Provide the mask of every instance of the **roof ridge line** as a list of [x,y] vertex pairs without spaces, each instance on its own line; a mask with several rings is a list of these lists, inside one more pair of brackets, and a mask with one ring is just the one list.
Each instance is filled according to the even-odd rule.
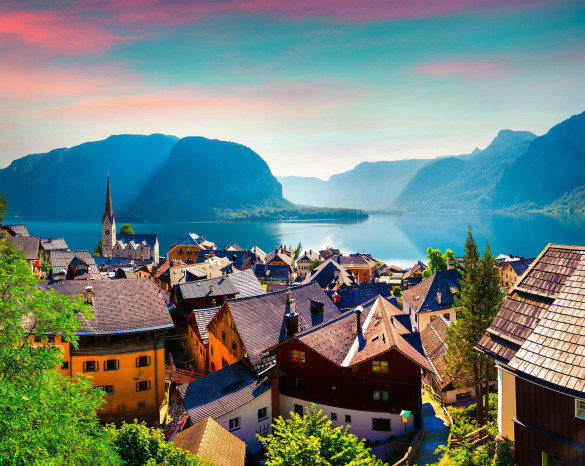
[[371,309],[362,327],[362,332],[356,336],[349,350],[341,364],[341,367],[348,367],[355,354],[355,352],[359,346],[359,342],[360,334],[364,338],[363,336],[364,332],[367,328],[376,309],[378,304],[378,298],[377,298]]

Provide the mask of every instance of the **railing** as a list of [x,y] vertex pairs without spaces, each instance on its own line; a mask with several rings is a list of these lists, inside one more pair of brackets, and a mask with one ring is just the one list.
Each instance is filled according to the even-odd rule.
[[461,438],[457,439],[452,438],[451,434],[449,435],[448,440],[450,446],[456,447],[460,446],[465,443],[469,443],[472,445],[476,445],[485,441],[491,438],[491,437],[486,429],[482,427],[482,428],[468,434]]
[[167,365],[164,366],[165,372],[165,379],[170,380],[176,383],[181,384],[188,383],[199,378],[203,377],[204,374],[178,369],[175,367]]
[[435,392],[431,386],[423,382],[422,381],[422,386],[424,390],[428,392],[432,396],[434,400],[442,406],[443,406],[443,397]]
[[424,426],[418,433],[416,437],[413,440],[404,457],[391,466],[406,466],[411,465],[414,458],[418,451],[423,440],[424,434]]

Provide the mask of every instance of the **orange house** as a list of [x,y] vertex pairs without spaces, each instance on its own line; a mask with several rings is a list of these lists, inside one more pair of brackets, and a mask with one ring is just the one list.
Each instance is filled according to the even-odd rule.
[[189,233],[187,236],[181,239],[176,243],[172,245],[167,255],[167,260],[180,261],[187,264],[195,264],[200,251],[210,249],[208,250],[217,249],[216,245],[193,233]]
[[247,358],[247,354],[242,341],[238,332],[232,315],[229,309],[229,304],[225,302],[211,321],[208,326],[209,332],[209,372],[214,372],[235,362]]
[[101,387],[106,394],[105,401],[98,414],[104,422],[115,422],[130,421],[135,418],[153,424],[160,422],[160,410],[165,398],[165,382],[164,369],[165,361],[164,332],[174,326],[160,291],[148,278],[127,280],[63,280],[44,283],[40,286],[50,287],[60,294],[71,297],[83,295],[95,318],[87,319],[78,314],[82,327],[76,333],[79,337],[79,347],[75,348],[56,339],[55,343],[63,347],[63,360],[60,370],[61,374],[73,377],[79,374],[91,377],[93,385]]
[[340,255],[335,258],[336,261],[346,269],[352,273],[358,282],[358,283],[363,284],[373,283],[375,279],[375,273],[377,265],[377,261],[366,255],[354,255],[346,256]]

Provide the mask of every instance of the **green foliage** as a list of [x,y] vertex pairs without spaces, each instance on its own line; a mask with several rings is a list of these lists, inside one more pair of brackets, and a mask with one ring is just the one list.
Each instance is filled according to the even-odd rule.
[[401,292],[401,288],[398,286],[394,286],[394,287],[392,290],[392,295],[397,298],[401,298],[402,296]]
[[2,224],[4,215],[7,209],[7,202],[4,196],[0,193],[0,224]]
[[119,454],[121,458],[127,466],[197,466],[206,464],[201,461],[198,457],[185,450],[179,448],[175,448],[171,443],[166,443],[162,431],[147,427],[145,423],[138,423],[135,419],[134,423],[125,423],[119,428],[113,425],[107,425],[107,431],[111,441],[119,450]]
[[295,262],[299,258],[302,251],[302,246],[301,242],[299,242],[297,247],[293,250],[294,254],[294,258]]
[[102,257],[103,253],[103,243],[102,239],[100,239],[94,249],[93,254],[94,257]]
[[432,272],[430,268],[426,268],[428,269],[423,270],[422,275],[422,279],[424,280],[428,278],[432,275]]
[[[452,261],[457,268],[458,262],[454,253],[451,249],[447,249],[443,254],[440,249],[433,249],[429,247],[427,250],[428,265],[430,270],[430,274],[429,275],[438,271],[444,271],[448,269],[448,262]],[[423,274],[423,278],[426,278]]]
[[266,452],[266,464],[270,466],[300,466],[313,465],[317,466],[368,465],[382,466],[382,462],[371,456],[369,449],[365,447],[365,440],[359,441],[357,437],[349,432],[349,426],[333,428],[322,411],[317,411],[314,405],[306,409],[304,418],[291,412],[291,418],[286,420],[280,417],[273,423],[273,433],[265,438],[258,436]]
[[309,272],[313,270],[322,264],[323,262],[317,259],[310,264],[309,263],[308,270]]
[[362,210],[358,209],[328,208],[322,207],[300,207],[293,204],[283,206],[271,206],[267,205],[243,207],[238,209],[214,209],[214,217],[224,220],[273,220],[310,219],[333,219],[356,218],[368,218],[368,213]]
[[382,261],[378,261],[376,265],[376,268],[377,270],[381,268],[380,267],[384,264],[383,263]]
[[124,224],[123,224],[119,232],[119,234],[134,234],[134,232],[130,223],[126,223]]
[[100,464],[120,464],[115,448],[111,446],[99,424],[96,411],[103,402],[101,391],[92,388],[90,382],[81,377],[75,380],[61,376],[54,368],[61,364],[62,351],[49,340],[49,335],[56,335],[77,347],[77,338],[73,332],[81,326],[75,315],[78,312],[91,319],[89,307],[79,298],[73,301],[50,290],[46,292],[37,287],[38,281],[32,276],[22,253],[9,244],[0,241],[0,314],[2,321],[0,332],[0,447],[0,464],[87,465]]

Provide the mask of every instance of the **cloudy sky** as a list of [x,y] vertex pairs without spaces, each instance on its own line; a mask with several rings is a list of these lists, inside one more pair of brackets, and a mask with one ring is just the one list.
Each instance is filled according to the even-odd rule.
[[0,15],[0,168],[21,156],[123,133],[196,135],[239,142],[252,148],[268,162],[274,174],[315,176],[326,179],[361,162],[465,153],[488,144],[500,128],[528,130],[541,134],[560,121],[585,110],[585,2],[553,0],[63,0],[1,0]]

